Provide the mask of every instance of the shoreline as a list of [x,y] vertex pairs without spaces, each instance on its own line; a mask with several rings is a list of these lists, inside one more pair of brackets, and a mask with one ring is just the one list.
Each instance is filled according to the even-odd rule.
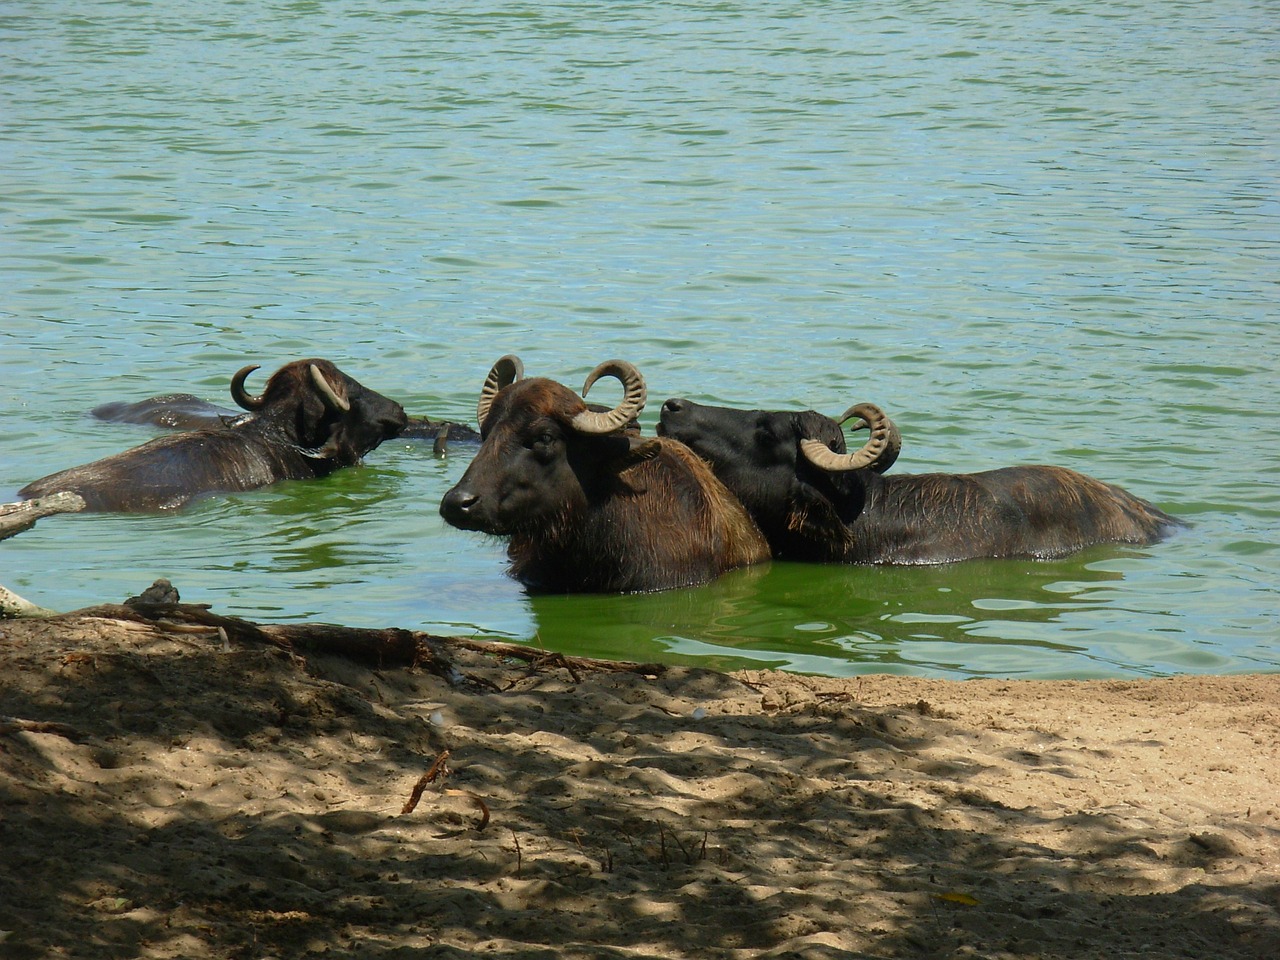
[[1280,951],[1280,673],[1102,680],[962,680],[878,674],[836,679],[767,671],[612,665],[435,639],[430,659],[365,664],[329,647],[325,653],[219,626],[98,607],[52,618],[0,622],[0,846],[0,939],[10,957],[391,956],[407,951],[445,957],[485,952],[504,957],[802,957],[1270,958]]

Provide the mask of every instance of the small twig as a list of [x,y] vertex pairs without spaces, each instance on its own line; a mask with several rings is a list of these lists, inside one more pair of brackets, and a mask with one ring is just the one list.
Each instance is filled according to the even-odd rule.
[[756,693],[763,693],[764,689],[763,685],[757,684],[745,679],[740,675],[736,674],[731,677],[736,680],[744,686]]
[[[430,768],[419,778],[401,811],[401,816],[410,813],[416,808],[427,785],[435,781],[438,777],[446,776],[450,773],[447,763],[450,754],[450,750],[442,750]],[[443,795],[464,798],[471,802],[481,813],[481,819],[477,826],[477,830],[483,830],[490,822],[490,812],[484,801],[477,795],[469,791],[457,789],[445,789],[441,791]]]
[[[174,621],[161,617],[152,621],[158,628],[168,633],[198,634],[207,636],[211,638],[215,633],[215,628],[209,625],[182,623]],[[219,637],[225,637],[226,633],[225,627],[217,626],[216,632]]]
[[546,665],[557,666],[561,666],[568,672],[575,683],[581,683],[581,677],[567,657],[562,653],[552,651],[533,663],[533,667],[540,668]]
[[522,869],[522,852],[518,836],[514,828],[510,828],[512,833],[516,854],[516,871],[515,875],[517,879],[521,879]]
[[[524,645],[495,641],[480,641],[462,637],[444,638],[452,645],[492,656],[513,658],[536,664],[548,656],[547,651]],[[625,661],[614,661],[559,654],[564,657],[565,665],[581,671],[630,672],[656,676],[661,675],[667,670],[664,665],[653,663],[641,663]]]
[[469,800],[472,804],[478,808],[481,814],[481,819],[476,828],[479,831],[484,829],[488,824],[490,820],[490,813],[488,807],[479,796],[469,791],[457,789],[447,789],[442,792],[448,796],[460,797]]
[[450,750],[444,750],[437,757],[431,766],[419,779],[412,790],[411,795],[402,808],[401,815],[409,814],[416,808],[427,785],[431,783],[443,773],[447,773],[446,762],[450,754]]
[[817,700],[824,701],[834,701],[847,702],[854,699],[854,695],[846,691],[837,691],[833,692],[822,692],[814,694]]
[[673,840],[679,848],[686,864],[692,864],[694,861],[685,845],[680,839],[677,833],[673,831],[672,836]]

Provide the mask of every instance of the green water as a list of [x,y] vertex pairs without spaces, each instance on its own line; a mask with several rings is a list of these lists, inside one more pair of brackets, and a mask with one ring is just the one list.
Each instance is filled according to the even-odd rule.
[[882,404],[906,436],[896,472],[981,469],[1021,462],[1057,462],[1120,484],[1193,521],[1193,529],[1151,549],[1103,548],[1051,564],[1011,561],[896,570],[772,565],[693,590],[648,596],[531,598],[505,576],[502,544],[445,526],[438,499],[466,468],[463,454],[439,461],[425,444],[394,442],[330,480],[205,501],[176,516],[61,516],[0,544],[0,582],[43,605],[65,609],[124,597],[167,575],[188,600],[257,619],[315,619],[513,638],[568,652],[845,674],[876,670],[949,676],[1116,676],[1280,668],[1277,327],[1280,22],[1267,2],[1165,2],[1074,6],[987,2],[470,4],[85,2],[0,5],[0,501],[31,479],[144,441],[147,429],[97,424],[83,416],[96,403],[185,390],[223,403],[235,368],[321,354],[415,413],[467,420],[487,368],[503,352],[575,387],[598,361],[618,355],[638,365],[649,381],[651,428],[663,397],[835,413],[862,399]]

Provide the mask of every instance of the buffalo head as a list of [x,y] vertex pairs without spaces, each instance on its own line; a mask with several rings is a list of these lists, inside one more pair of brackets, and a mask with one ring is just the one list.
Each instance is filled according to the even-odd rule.
[[409,422],[401,405],[364,386],[324,359],[292,361],[271,375],[261,395],[252,396],[245,390],[245,380],[259,365],[249,365],[236,372],[231,381],[231,396],[238,406],[254,414],[264,425],[269,424],[313,460],[332,463],[331,469],[354,464],[384,441],[396,437]]
[[[874,403],[852,405],[837,421],[813,411],[785,412],[734,409],[699,404],[687,399],[673,398],[663,403],[658,434],[682,442],[710,464],[714,473],[745,506],[769,539],[777,556],[805,556],[810,552],[793,542],[807,539],[806,527],[835,523],[841,514],[847,522],[862,504],[851,492],[862,489],[850,476],[862,470],[881,474],[893,465],[901,449],[901,438],[895,424]],[[870,435],[856,451],[848,454],[842,426],[853,419],[853,430],[869,429]]]
[[[643,438],[631,426],[646,397],[644,380],[631,364],[616,360],[601,364],[588,376],[581,395],[547,378],[524,379],[521,361],[508,355],[495,364],[485,382],[477,410],[483,438],[479,452],[457,485],[445,494],[440,507],[441,516],[456,527],[507,537],[512,576],[531,588],[546,592],[630,592],[655,590],[706,582],[728,570],[768,558],[768,547],[752,519],[699,458],[681,444],[659,438]],[[593,384],[604,375],[621,380],[625,397],[613,409],[591,410],[584,399]]]
[[[646,455],[648,444],[620,432],[642,409],[647,395],[644,381],[634,366],[622,360],[603,362],[586,378],[581,397],[557,382],[544,378],[524,379],[522,361],[509,354],[495,363],[484,383],[476,410],[482,438],[482,447],[458,484],[445,495],[440,508],[442,516],[455,527],[502,535],[524,528],[538,528],[546,517],[561,513],[610,487],[622,469]],[[607,411],[589,409],[584,397],[602,376],[616,377],[624,384],[624,397],[618,406]]]

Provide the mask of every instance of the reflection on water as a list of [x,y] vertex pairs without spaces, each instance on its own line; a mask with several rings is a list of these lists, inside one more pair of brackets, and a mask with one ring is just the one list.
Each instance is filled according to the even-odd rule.
[[928,567],[855,567],[778,563],[735,572],[704,588],[620,597],[533,597],[530,601],[539,641],[549,648],[611,658],[708,660],[722,667],[771,666],[828,674],[880,671],[966,675],[1001,675],[1106,672],[1105,659],[1092,667],[1088,661],[1098,658],[1071,632],[1077,617],[1105,604],[1096,597],[1100,587],[1122,581],[1123,574],[1096,563],[1097,552],[1055,561],[980,561]]

